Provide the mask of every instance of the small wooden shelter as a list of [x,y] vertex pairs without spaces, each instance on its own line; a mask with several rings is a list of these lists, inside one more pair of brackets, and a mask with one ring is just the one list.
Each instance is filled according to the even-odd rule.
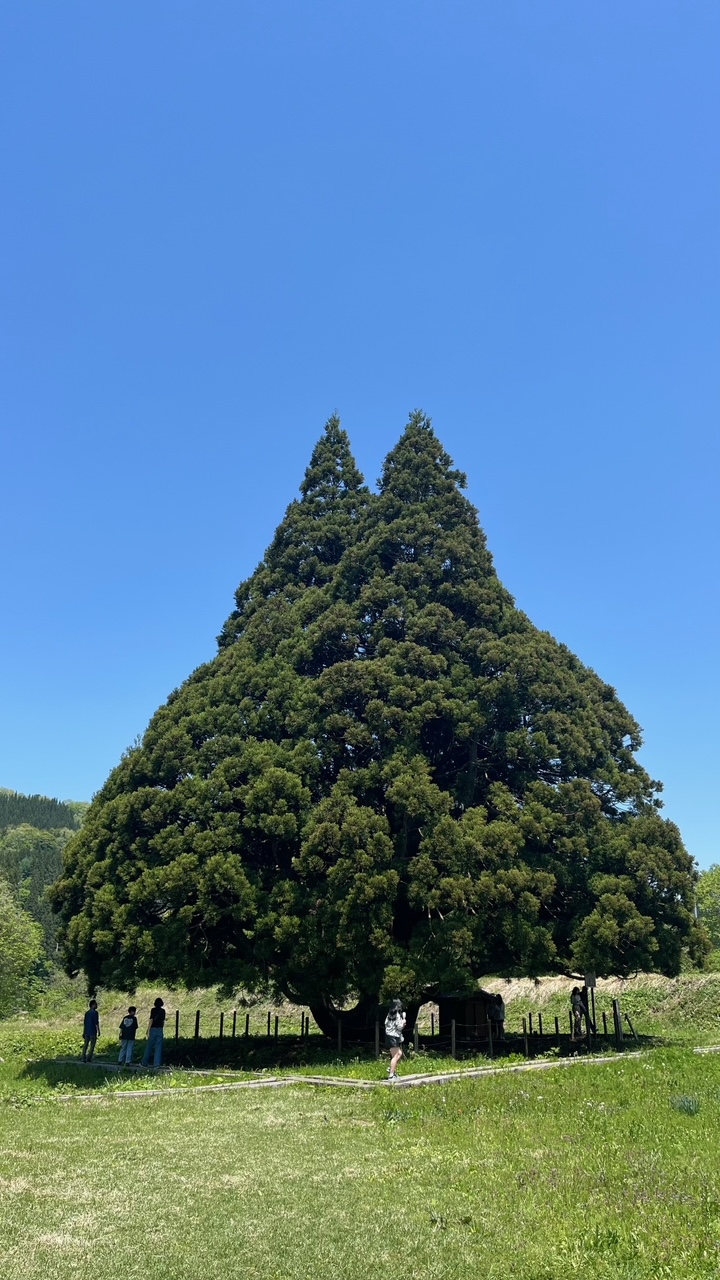
[[456,1024],[455,1029],[458,1040],[485,1040],[489,1039],[488,1026],[488,1008],[497,1001],[493,993],[479,989],[470,995],[442,994],[438,997],[439,1021],[439,1033],[441,1037],[450,1037],[452,1020]]

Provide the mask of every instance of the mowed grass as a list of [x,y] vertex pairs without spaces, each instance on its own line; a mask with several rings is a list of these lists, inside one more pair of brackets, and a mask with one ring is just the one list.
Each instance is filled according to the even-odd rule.
[[303,1087],[227,1094],[182,1094],[137,1100],[107,1096],[87,1102],[32,1098],[0,1109],[0,1274],[9,1280],[121,1275],[172,1280],[217,1278],[351,1280],[379,1272],[443,1279],[479,1275],[489,1279],[562,1280],[577,1274],[597,1280],[717,1277],[720,1272],[720,1057],[664,1048],[640,1058],[440,1085],[366,1092]]

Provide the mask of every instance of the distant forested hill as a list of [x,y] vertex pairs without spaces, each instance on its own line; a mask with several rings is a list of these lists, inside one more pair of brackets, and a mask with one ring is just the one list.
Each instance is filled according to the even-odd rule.
[[[63,851],[72,833],[80,828],[88,806],[86,802],[73,801],[63,802],[40,795],[26,795],[2,788],[0,792],[0,898],[5,887],[5,904],[13,900],[18,910],[27,912],[42,928],[43,950],[46,958],[43,972],[47,974],[47,962],[53,963],[56,951],[57,922],[47,897],[47,889],[61,873]],[[34,966],[35,979],[42,977],[41,970]],[[4,960],[0,946],[0,964]]]
[[79,802],[66,803],[37,794],[27,795],[0,788],[0,830],[25,824],[41,830],[77,829],[81,826],[83,811],[87,806]]

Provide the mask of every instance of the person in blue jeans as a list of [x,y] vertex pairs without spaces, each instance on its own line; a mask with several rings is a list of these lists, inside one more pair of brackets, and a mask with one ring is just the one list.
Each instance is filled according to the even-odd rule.
[[100,1033],[99,1015],[96,1000],[92,999],[89,1003],[89,1007],[84,1016],[82,1062],[92,1062],[97,1039]]
[[127,1013],[123,1018],[120,1025],[120,1038],[121,1044],[118,1062],[122,1065],[131,1065],[138,1024],[135,1006],[130,1006]]
[[142,1061],[142,1066],[148,1066],[153,1055],[154,1059],[153,1065],[157,1068],[161,1065],[164,1033],[164,1026],[166,1014],[163,1000],[158,997],[155,1001],[150,1013],[150,1017],[147,1041]]

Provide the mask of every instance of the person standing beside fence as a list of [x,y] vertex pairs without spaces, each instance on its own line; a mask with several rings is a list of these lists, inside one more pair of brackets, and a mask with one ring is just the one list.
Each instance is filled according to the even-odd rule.
[[151,1056],[155,1056],[153,1064],[156,1068],[161,1065],[164,1033],[164,1026],[166,1014],[163,1000],[158,997],[155,1001],[150,1015],[147,1041],[142,1061],[143,1066],[149,1065]]
[[100,1032],[99,1014],[96,1000],[92,999],[89,1003],[89,1007],[84,1016],[82,1062],[92,1062],[96,1042]]
[[573,1033],[572,1038],[575,1040],[583,1038],[582,1020],[586,1015],[586,1010],[580,989],[577,986],[572,989],[571,996],[571,1005],[573,1021]]
[[488,1016],[493,1024],[493,1032],[497,1040],[504,1040],[505,1005],[501,994],[497,993],[494,998],[488,1009]]
[[138,1023],[135,1006],[130,1006],[127,1013],[123,1018],[120,1025],[120,1036],[121,1044],[118,1063],[130,1065],[132,1061],[136,1034],[138,1027]]
[[400,999],[393,999],[390,1004],[389,1010],[385,1020],[385,1034],[386,1046],[390,1049],[391,1055],[390,1065],[387,1072],[389,1080],[395,1080],[397,1076],[397,1066],[403,1055],[402,1047],[403,1041],[403,1032],[406,1025],[406,1018]]

